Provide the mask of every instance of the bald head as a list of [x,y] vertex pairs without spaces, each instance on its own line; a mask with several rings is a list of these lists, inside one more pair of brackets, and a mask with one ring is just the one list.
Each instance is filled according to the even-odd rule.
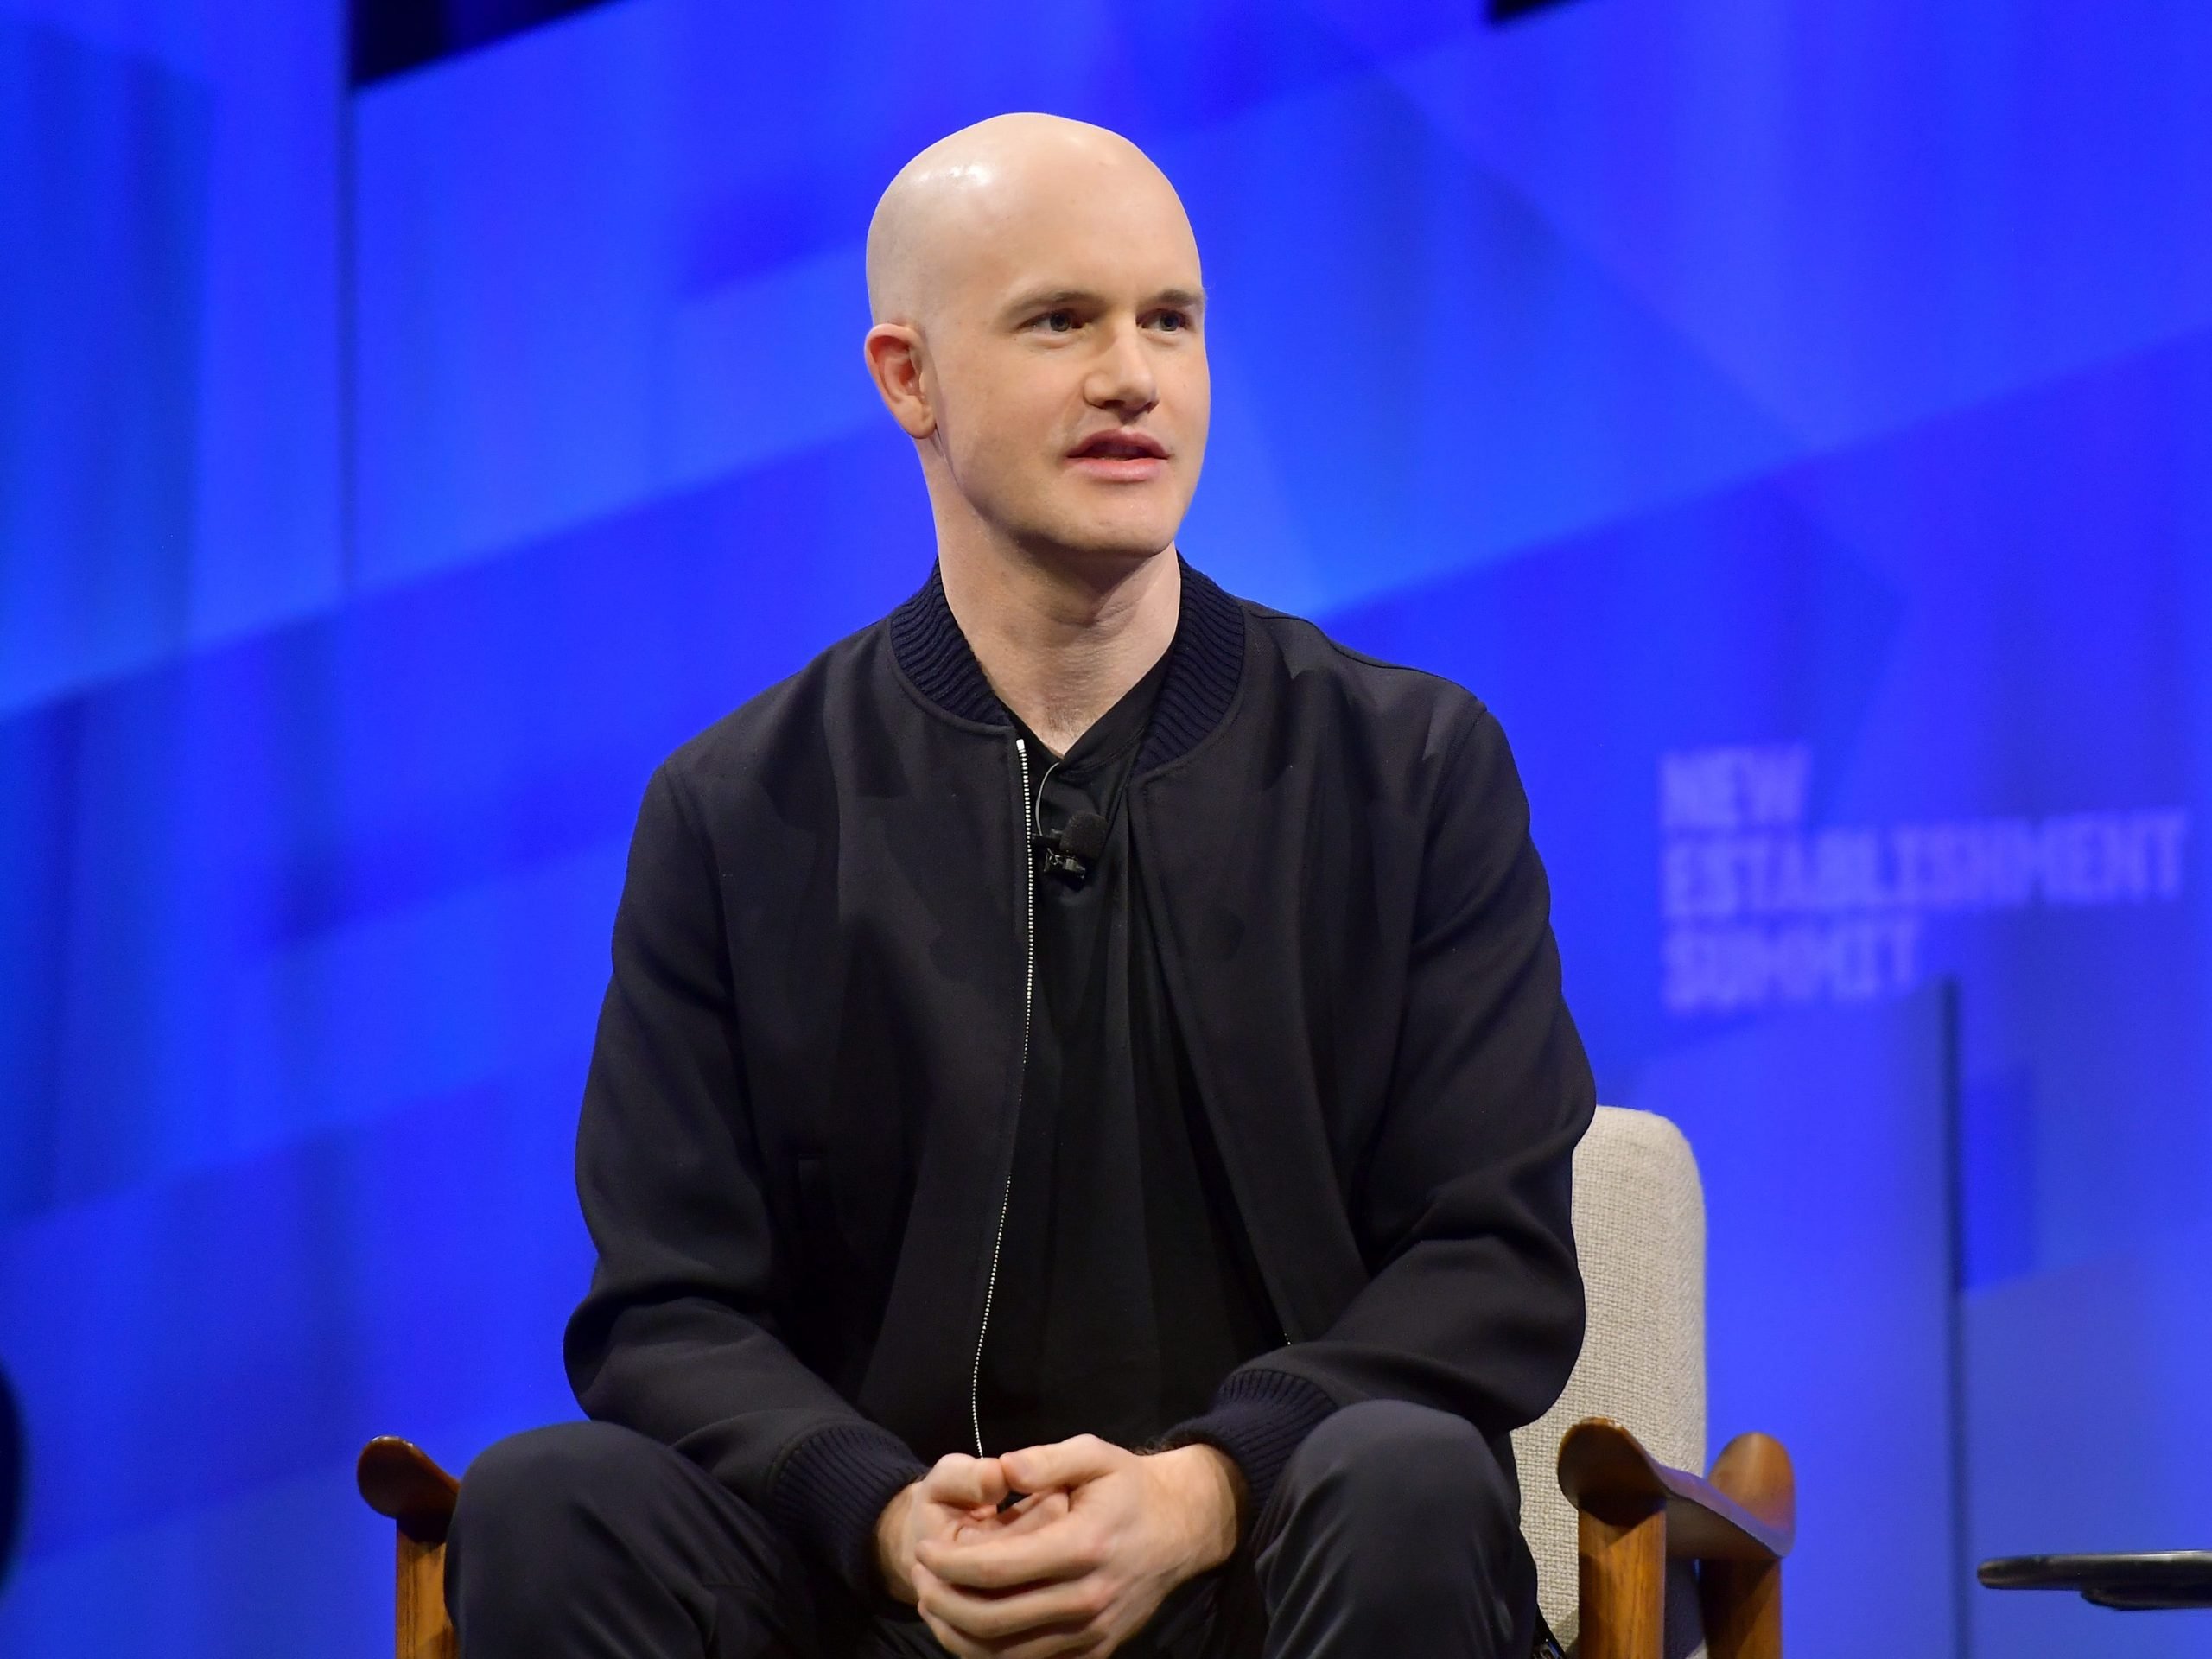
[[909,162],[891,181],[878,203],[867,235],[866,270],[872,320],[924,325],[980,264],[1020,257],[1023,242],[1075,213],[1141,225],[1150,236],[1178,240],[1196,266],[1195,245],[1180,202],[1166,175],[1130,141],[1104,128],[1046,113],[1013,113],[990,118],[937,141]]
[[1179,200],[1162,173],[1128,140],[1096,126],[1040,114],[988,119],[936,143],[905,167],[884,193],[869,228],[866,264],[874,321],[862,344],[868,370],[889,411],[916,444],[949,571],[975,558],[1057,558],[1124,575],[1170,547],[1199,472],[1211,408],[1197,244]]

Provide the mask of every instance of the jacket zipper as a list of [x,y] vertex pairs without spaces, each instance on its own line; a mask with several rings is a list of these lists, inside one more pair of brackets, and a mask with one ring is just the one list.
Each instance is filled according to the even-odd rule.
[[[1025,928],[1025,963],[1022,1033],[1017,1075],[1014,1135],[1018,1135],[1033,1019],[1035,962],[1035,877],[1030,844],[1031,804],[1026,740],[1018,735],[1014,741],[1020,773],[1022,829],[1019,840]],[[1010,1203],[1014,1155],[1010,1144],[988,1278],[985,1300],[971,1368],[971,1422],[977,1459],[985,1455],[980,1421],[980,1371],[994,1300],[1005,1225]]]

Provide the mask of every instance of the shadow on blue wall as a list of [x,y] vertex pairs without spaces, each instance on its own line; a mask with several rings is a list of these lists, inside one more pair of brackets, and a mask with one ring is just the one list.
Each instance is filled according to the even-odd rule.
[[20,1525],[27,1460],[21,1414],[6,1373],[0,1370],[0,1592],[5,1589]]

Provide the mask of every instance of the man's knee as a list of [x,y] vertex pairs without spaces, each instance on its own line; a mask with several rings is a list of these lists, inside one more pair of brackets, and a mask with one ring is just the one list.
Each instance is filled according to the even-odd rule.
[[720,1653],[765,1655],[778,1650],[773,1632],[811,1617],[791,1558],[757,1512],[673,1449],[629,1429],[599,1422],[569,1422],[528,1431],[495,1443],[467,1466],[448,1541],[444,1591],[464,1648],[491,1653],[705,1652],[709,1632],[721,1631]]
[[1316,1427],[1294,1458],[1288,1478],[1303,1496],[1363,1514],[1389,1515],[1401,1523],[1388,1529],[1390,1535],[1405,1536],[1404,1522],[1414,1516],[1433,1516],[1439,1524],[1488,1530],[1518,1527],[1517,1492],[1511,1476],[1478,1431],[1457,1414],[1395,1400],[1376,1400],[1343,1408]]
[[469,1464],[461,1482],[452,1530],[454,1540],[493,1546],[503,1537],[529,1538],[540,1547],[564,1524],[586,1518],[615,1522],[666,1473],[654,1466],[671,1455],[667,1449],[633,1431],[607,1423],[579,1421],[527,1430],[496,1442]]
[[1293,1651],[1430,1652],[1510,1656],[1527,1653],[1535,1616],[1534,1567],[1518,1535],[1517,1492],[1510,1472],[1477,1430],[1459,1416],[1399,1401],[1369,1401],[1341,1409],[1318,1425],[1294,1456],[1271,1510],[1268,1535],[1255,1554],[1272,1630],[1281,1620]]

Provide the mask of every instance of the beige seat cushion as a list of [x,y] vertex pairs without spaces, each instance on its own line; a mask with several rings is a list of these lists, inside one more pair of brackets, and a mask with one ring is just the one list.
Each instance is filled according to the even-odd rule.
[[[1705,1216],[1699,1173],[1687,1140],[1669,1120],[1652,1114],[1600,1107],[1574,1158],[1573,1224],[1588,1301],[1588,1325],[1581,1354],[1561,1398],[1544,1417],[1513,1436],[1522,1485],[1523,1530],[1535,1558],[1544,1616],[1562,1643],[1573,1643],[1577,1624],[1576,1516],[1556,1483],[1557,1448],[1567,1427],[1586,1416],[1606,1416],[1626,1425],[1663,1463],[1700,1472],[1706,1468],[1706,1384],[1704,1312]],[[1694,1580],[1686,1564],[1676,1564],[1669,1584],[1667,1655],[1678,1659],[1703,1651]]]

